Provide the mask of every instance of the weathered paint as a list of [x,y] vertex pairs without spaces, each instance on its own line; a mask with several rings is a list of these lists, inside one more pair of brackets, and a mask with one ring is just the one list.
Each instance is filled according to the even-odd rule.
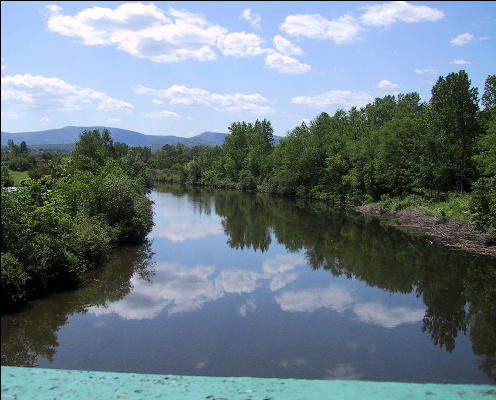
[[307,399],[372,400],[461,399],[467,400],[486,399],[496,399],[495,387],[488,385],[422,384],[408,383],[355,381],[338,381],[237,377],[209,377],[102,372],[14,367],[1,366],[1,399],[185,399],[261,399],[286,400]]

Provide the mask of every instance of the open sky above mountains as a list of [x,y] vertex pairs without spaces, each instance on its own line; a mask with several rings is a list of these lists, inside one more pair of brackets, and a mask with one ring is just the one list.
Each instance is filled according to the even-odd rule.
[[84,126],[95,125],[112,126],[146,133],[190,137],[206,130],[224,132],[233,121],[269,118],[277,135],[283,136],[294,127],[324,111],[332,113],[337,109],[363,105],[385,95],[418,91],[425,100],[430,99],[430,91],[438,76],[465,69],[481,95],[487,75],[496,73],[496,2],[142,2],[7,2],[1,2],[1,80],[2,98],[1,129],[10,132],[44,130],[70,125]]

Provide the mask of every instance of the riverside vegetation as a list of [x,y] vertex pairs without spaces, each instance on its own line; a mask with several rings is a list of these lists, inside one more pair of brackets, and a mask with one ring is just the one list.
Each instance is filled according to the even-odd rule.
[[[82,132],[73,154],[63,157],[44,153],[38,161],[29,155],[26,144],[16,145],[10,142],[7,157],[9,166],[32,166],[28,173],[30,177],[22,180],[16,191],[1,190],[1,269],[2,309],[55,289],[71,287],[78,284],[84,272],[96,266],[111,248],[123,243],[138,243],[143,241],[152,226],[152,205],[146,194],[150,185],[147,175],[147,168],[139,156],[139,150],[129,148],[121,143],[113,143],[109,130]],[[2,187],[13,184],[6,166],[2,164]]]
[[229,128],[230,133],[221,147],[167,145],[152,154],[151,148],[133,147],[113,142],[108,131],[83,132],[71,156],[43,154],[36,160],[30,156],[25,143],[18,146],[10,143],[6,154],[2,153],[2,181],[2,186],[11,186],[10,170],[29,169],[30,179],[24,179],[22,188],[13,194],[2,189],[2,305],[17,302],[51,287],[76,281],[79,275],[97,262],[113,246],[126,241],[143,241],[152,224],[151,205],[145,194],[150,184],[148,169],[152,170],[159,181],[273,193],[326,200],[332,203],[356,205],[381,201],[381,208],[423,207],[442,218],[469,218],[496,240],[496,75],[489,75],[486,81],[480,110],[477,89],[472,87],[467,73],[463,70],[438,79],[429,102],[421,102],[418,92],[380,98],[360,109],[339,110],[332,116],[324,112],[310,122],[296,127],[275,147],[271,121],[235,122]]
[[496,240],[496,74],[487,77],[482,98],[483,110],[479,109],[478,89],[472,87],[467,74],[464,70],[439,78],[433,88],[430,103],[422,102],[418,92],[380,98],[360,109],[338,110],[332,117],[324,112],[307,124],[303,123],[292,130],[277,146],[273,147],[273,132],[270,122],[265,120],[253,123],[235,122],[229,128],[230,134],[221,147],[213,148],[202,147],[166,146],[152,155],[150,165],[159,170],[155,178],[163,181],[244,190],[250,190],[326,200],[335,203],[359,204],[379,202],[382,210],[418,207],[442,219],[451,218],[473,219],[479,229],[486,231]]

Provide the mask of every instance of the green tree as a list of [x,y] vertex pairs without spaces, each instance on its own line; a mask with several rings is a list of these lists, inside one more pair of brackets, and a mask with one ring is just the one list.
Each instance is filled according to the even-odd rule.
[[438,178],[443,189],[456,188],[462,191],[469,188],[474,175],[474,169],[471,158],[473,153],[473,139],[480,134],[480,127],[477,119],[478,105],[478,89],[472,86],[467,74],[463,69],[457,73],[451,73],[445,77],[440,76],[432,91],[432,96],[430,101],[431,121],[433,132],[437,140],[436,144],[441,150],[437,154],[439,162],[444,166]]

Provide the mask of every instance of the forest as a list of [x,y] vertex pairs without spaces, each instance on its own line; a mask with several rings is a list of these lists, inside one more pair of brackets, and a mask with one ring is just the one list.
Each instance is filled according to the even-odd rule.
[[320,199],[336,204],[350,204],[355,205],[380,201],[383,206],[409,207],[445,203],[446,207],[440,210],[440,216],[472,218],[481,230],[486,230],[496,240],[496,74],[487,77],[479,108],[478,88],[473,88],[466,72],[462,70],[438,79],[432,90],[430,102],[422,102],[419,94],[415,92],[380,98],[360,109],[338,110],[332,116],[323,112],[309,123],[295,127],[277,146],[273,146],[273,131],[270,121],[234,122],[229,128],[230,133],[222,146],[218,148],[173,146],[167,145],[151,155],[147,163],[158,171],[155,179],[168,182],[262,192]]
[[[233,122],[222,146],[212,147],[202,146],[166,145],[156,152],[147,147],[133,147],[113,141],[109,131],[83,131],[71,155],[45,153],[33,156],[24,142],[19,145],[9,142],[8,149],[2,151],[2,187],[16,186],[16,190],[2,189],[1,215],[2,219],[1,268],[2,308],[59,287],[78,284],[81,274],[97,265],[110,249],[123,243],[138,243],[144,241],[152,226],[152,204],[146,195],[154,181],[159,181],[318,199],[337,205],[356,205],[380,201],[382,207],[416,207],[443,202],[447,207],[440,210],[441,216],[470,218],[496,241],[496,75],[488,75],[481,98],[464,70],[439,77],[433,88],[430,102],[424,102],[416,92],[380,98],[362,108],[339,109],[332,116],[324,111],[310,122],[296,127],[275,147],[271,121]],[[28,173],[15,184],[13,174]]]

